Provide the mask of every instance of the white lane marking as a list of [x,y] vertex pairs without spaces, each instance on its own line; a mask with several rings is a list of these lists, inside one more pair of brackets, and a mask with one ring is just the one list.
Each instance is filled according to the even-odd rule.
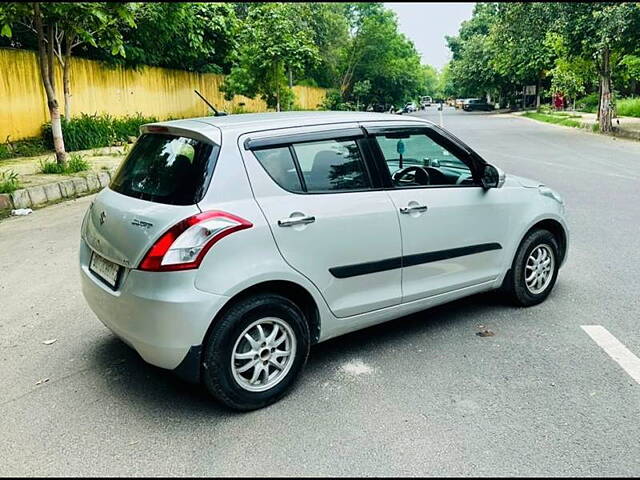
[[640,359],[636,356],[624,345],[606,329],[599,325],[585,325],[580,326],[604,351],[628,373],[636,382],[640,384]]

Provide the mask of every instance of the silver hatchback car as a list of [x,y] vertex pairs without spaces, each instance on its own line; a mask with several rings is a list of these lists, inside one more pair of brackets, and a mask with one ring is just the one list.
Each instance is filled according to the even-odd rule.
[[457,138],[432,123],[416,118],[374,113],[334,112],[295,112],[212,117],[148,124],[107,187],[97,195],[83,219],[80,261],[83,295],[99,319],[151,364],[174,371],[187,380],[203,383],[217,399],[238,410],[258,409],[277,400],[291,388],[305,364],[311,344],[479,292],[500,288],[517,305],[528,306],[541,302],[550,294],[567,253],[569,238],[561,196],[538,182],[502,173]]

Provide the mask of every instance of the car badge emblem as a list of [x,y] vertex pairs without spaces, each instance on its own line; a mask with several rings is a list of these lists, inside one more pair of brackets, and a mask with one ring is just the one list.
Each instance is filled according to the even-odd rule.
[[100,225],[103,225],[105,223],[106,217],[106,213],[103,211],[102,211],[99,218],[100,220]]

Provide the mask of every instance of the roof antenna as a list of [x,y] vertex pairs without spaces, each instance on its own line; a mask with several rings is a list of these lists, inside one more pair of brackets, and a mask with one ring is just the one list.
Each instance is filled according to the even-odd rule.
[[202,95],[196,90],[194,88],[194,92],[212,109],[214,113],[214,116],[225,116],[229,115],[227,113],[223,111],[219,111]]

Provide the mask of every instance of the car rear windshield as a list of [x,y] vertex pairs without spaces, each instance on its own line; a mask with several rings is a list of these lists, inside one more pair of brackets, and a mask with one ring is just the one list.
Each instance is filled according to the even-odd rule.
[[153,202],[176,205],[193,205],[201,200],[209,184],[219,150],[219,146],[179,135],[163,134],[143,134],[138,140],[115,175],[110,185],[111,189],[124,195]]

